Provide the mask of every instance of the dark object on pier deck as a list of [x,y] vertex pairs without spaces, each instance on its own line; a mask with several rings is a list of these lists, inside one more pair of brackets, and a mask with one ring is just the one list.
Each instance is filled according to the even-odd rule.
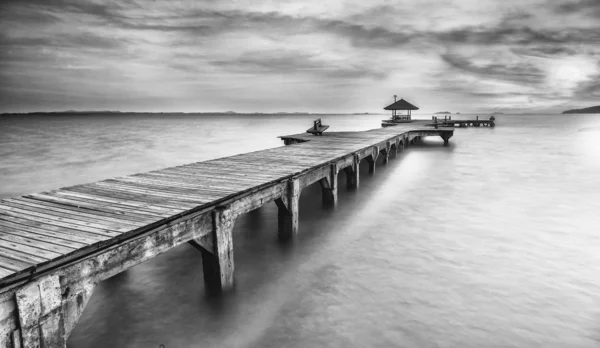
[[329,128],[329,126],[327,125],[322,125],[321,120],[320,118],[319,118],[315,120],[314,123],[313,127],[310,128],[305,132],[310,133],[316,135],[322,135],[323,132]]

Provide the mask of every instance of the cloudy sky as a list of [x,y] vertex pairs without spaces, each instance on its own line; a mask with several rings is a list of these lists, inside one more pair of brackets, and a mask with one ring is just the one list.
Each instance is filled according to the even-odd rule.
[[342,112],[379,112],[398,95],[420,106],[423,112],[447,111],[474,112],[558,112],[571,107],[582,107],[600,104],[600,0],[422,0],[418,1],[354,0],[247,0],[155,1],[35,0],[1,0],[0,5],[0,112],[23,112],[43,110],[208,111],[272,112],[279,111]]

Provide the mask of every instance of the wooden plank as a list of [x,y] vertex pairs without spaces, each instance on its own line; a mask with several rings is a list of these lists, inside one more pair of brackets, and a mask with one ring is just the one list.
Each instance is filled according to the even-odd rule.
[[7,269],[14,271],[12,272],[17,272],[30,267],[34,265],[31,263],[20,261],[6,257],[2,255],[0,255],[0,266]]
[[102,183],[101,186],[111,189],[118,190],[126,192],[130,191],[132,192],[154,196],[169,200],[175,200],[192,203],[197,206],[203,204],[237,193],[240,190],[215,190],[208,188],[187,188],[161,187],[157,185],[151,185],[139,183],[127,183],[123,182],[119,183],[112,183]]
[[149,215],[152,214],[157,217],[167,217],[178,213],[181,210],[161,206],[161,207],[145,202],[138,201],[133,199],[127,200],[112,198],[101,193],[98,193],[92,190],[80,190],[76,191],[66,190],[63,190],[55,192],[56,195],[70,197],[77,197],[83,201],[92,202],[96,202],[96,204],[103,204],[108,207],[115,205],[123,206],[135,211],[139,211]]
[[184,182],[197,182],[206,178],[218,178],[224,181],[238,180],[242,182],[252,183],[253,184],[258,185],[280,179],[282,177],[278,175],[271,175],[270,177],[260,178],[253,177],[248,174],[233,171],[231,172],[197,172],[193,173],[187,172],[182,172],[160,171],[162,172],[149,173],[145,173],[143,177],[161,177]]
[[120,234],[118,231],[85,226],[57,220],[41,217],[16,213],[12,211],[4,210],[0,210],[0,216],[10,216],[33,221],[40,223],[44,225],[47,224],[56,226],[69,228],[75,230],[83,231],[100,235],[104,235],[109,237],[116,236]]
[[129,191],[153,196],[164,197],[168,199],[176,199],[184,201],[188,201],[197,205],[209,202],[229,195],[238,192],[238,190],[219,190],[207,188],[187,188],[163,187],[156,185],[127,182],[109,182],[105,181],[96,183],[98,186],[127,192]]
[[138,177],[123,177],[121,178],[114,179],[109,182],[126,183],[132,183],[140,185],[148,186],[150,185],[155,187],[168,189],[172,188],[177,190],[190,189],[192,190],[197,189],[209,188],[213,187],[219,189],[228,190],[236,192],[250,188],[255,185],[250,185],[237,182],[227,182],[227,184],[230,188],[224,186],[219,186],[220,182],[224,182],[222,177],[219,182],[213,182],[206,180],[201,180],[201,184],[194,184],[181,181],[177,181],[157,178],[153,179]]
[[0,243],[0,255],[9,258],[13,259],[20,262],[32,264],[36,264],[43,263],[50,260],[38,255],[32,255],[24,253],[19,252],[9,248],[3,247]]
[[14,272],[18,272],[28,268],[34,265],[34,264],[17,260],[1,255],[0,256],[0,267],[10,270],[14,273]]
[[12,274],[16,272],[13,271],[8,269],[3,268],[1,264],[0,267],[0,278],[2,278]]
[[0,240],[0,255],[2,255],[19,260],[25,262],[31,262],[32,259],[36,263],[40,263],[61,256],[61,254],[48,251],[15,243],[2,240]]
[[190,208],[195,205],[194,204],[181,202],[174,203],[167,200],[140,194],[114,191],[95,185],[87,185],[85,186],[69,188],[59,192],[71,195],[77,194],[79,196],[95,200],[131,206],[137,209],[144,209],[148,211],[164,212],[173,215]]
[[219,189],[236,192],[240,190],[240,188],[248,187],[250,185],[230,180],[225,180],[222,176],[220,179],[221,183],[219,184],[203,180],[202,179],[193,181],[174,180],[165,178],[161,178],[153,177],[155,178],[141,177],[124,177],[112,179],[110,182],[139,184],[148,186],[149,185],[161,188],[172,188],[180,190],[189,189],[193,190],[196,189]]
[[5,220],[0,220],[0,233],[4,232],[21,236],[27,238],[37,240],[43,242],[51,243],[66,247],[73,249],[76,249],[87,246],[88,244],[75,241],[67,239],[57,237],[57,234],[52,235],[44,234],[40,234],[26,230],[26,228],[22,228],[18,225],[13,224],[12,227],[10,221],[5,224],[1,223]]
[[29,207],[37,211],[42,210],[56,214],[59,216],[70,217],[77,220],[88,221],[92,222],[95,221],[108,221],[117,224],[130,226],[135,228],[145,225],[141,222],[135,222],[131,220],[120,219],[113,217],[116,215],[102,214],[97,213],[93,214],[84,212],[82,209],[68,209],[64,206],[60,206],[49,202],[44,202],[21,198],[13,198],[11,199],[5,200],[17,206],[25,207]]
[[0,216],[0,225],[34,233],[63,239],[67,238],[71,240],[86,244],[93,244],[99,241],[105,240],[110,238],[103,235],[99,235],[56,226],[38,223],[33,221],[5,216]]
[[50,202],[67,206],[71,206],[78,209],[87,209],[93,212],[100,211],[116,215],[120,218],[143,222],[151,219],[155,219],[170,216],[170,214],[151,212],[133,207],[107,202],[103,202],[93,201],[88,198],[84,198],[77,196],[53,195],[49,195],[40,193],[20,197],[45,202]]
[[0,239],[5,241],[22,245],[29,246],[48,251],[54,252],[60,254],[64,254],[69,253],[78,249],[61,245],[38,240],[19,235],[14,233],[15,232],[13,229],[13,233],[9,233],[6,229],[0,229]]
[[247,165],[249,164],[237,164],[238,167],[232,167],[233,163],[227,167],[223,164],[218,165],[213,165],[212,168],[207,169],[207,168],[198,169],[190,167],[186,168],[170,168],[159,171],[158,173],[168,173],[172,175],[180,175],[193,177],[200,174],[217,176],[222,173],[248,177],[265,182],[275,180],[275,179],[291,175],[297,171],[296,169],[292,170],[277,170],[269,168]]
[[18,207],[5,201],[0,201],[0,210],[5,212],[9,211],[21,215],[32,217],[54,220],[69,224],[100,229],[105,230],[123,232],[131,230],[130,226],[124,227],[111,222],[101,223],[91,222],[83,220],[72,219],[71,217],[65,217],[53,212],[44,211],[40,212],[39,209],[28,207]]
[[88,192],[92,192],[91,189],[96,194],[101,196],[126,200],[136,200],[142,203],[150,203],[155,206],[168,207],[170,208],[177,214],[211,201],[212,199],[202,201],[199,199],[193,199],[186,197],[178,197],[174,195],[169,195],[157,192],[144,191],[119,187],[112,185],[97,183],[95,183],[93,188],[87,187]]
[[204,170],[211,171],[217,169],[222,169],[239,170],[239,169],[230,167],[231,164],[236,164],[242,166],[244,169],[244,173],[248,174],[264,176],[265,175],[279,175],[304,169],[304,166],[302,166],[290,163],[280,163],[280,166],[269,165],[268,161],[259,157],[255,158],[250,157],[242,159],[224,158],[217,161],[209,162],[195,163],[180,167],[174,168],[166,168],[169,170],[179,170],[183,169],[199,171]]

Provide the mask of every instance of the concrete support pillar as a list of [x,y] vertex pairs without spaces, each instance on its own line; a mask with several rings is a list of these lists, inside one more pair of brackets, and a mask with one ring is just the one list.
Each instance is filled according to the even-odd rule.
[[17,290],[15,294],[20,328],[20,343],[18,334],[13,335],[13,344],[26,348],[51,347],[66,347],[66,341],[62,305],[62,296],[60,283],[58,275],[40,279],[30,283]]
[[389,140],[386,144],[386,149],[384,151],[383,155],[385,156],[382,163],[387,164],[389,160],[389,156],[391,148],[391,143]]
[[213,231],[214,247],[212,253],[206,250],[202,250],[202,255],[204,276],[204,280],[206,289],[209,294],[218,294],[224,291],[231,290],[234,286],[234,266],[233,243],[232,233],[235,222],[235,218],[229,208],[217,208],[212,212],[213,216]]
[[369,164],[369,173],[374,175],[376,167],[376,162],[379,155],[379,149],[376,145],[372,150],[372,154],[370,156],[366,158]]
[[322,193],[323,205],[331,207],[337,205],[337,203],[338,171],[339,171],[336,164],[331,164],[331,171],[328,177],[323,178],[319,181],[322,189]]
[[299,214],[299,206],[300,184],[298,179],[292,179],[288,181],[288,186],[286,194],[280,198],[276,199],[275,202],[278,207],[278,235],[279,239],[285,241],[293,238],[297,235],[299,226],[298,220]]
[[348,167],[344,169],[346,173],[347,183],[347,188],[351,189],[355,189],[359,187],[359,175],[360,159],[358,155],[354,155],[353,162],[352,166]]
[[63,290],[63,300],[62,307],[64,319],[65,335],[65,341],[67,341],[72,331],[76,325],[84,310],[84,309],[92,295],[95,287],[95,284],[89,281],[85,281],[77,284],[73,284],[68,286],[62,286]]

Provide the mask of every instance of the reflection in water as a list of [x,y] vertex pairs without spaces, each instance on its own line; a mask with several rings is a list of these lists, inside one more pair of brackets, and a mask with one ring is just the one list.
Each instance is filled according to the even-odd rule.
[[[393,347],[596,347],[600,345],[600,270],[599,233],[600,192],[597,138],[578,129],[600,127],[600,119],[584,116],[500,116],[497,128],[457,129],[449,147],[443,147],[440,139],[428,138],[377,168],[375,176],[369,176],[367,163],[362,164],[359,190],[345,190],[345,173],[340,173],[339,205],[334,209],[322,209],[319,184],[303,189],[300,201],[300,233],[295,244],[277,243],[277,210],[274,202],[238,218],[234,231],[236,290],[218,299],[205,297],[200,252],[185,244],[99,284],[69,341],[69,347],[232,347]],[[312,117],[247,117],[214,118],[134,116],[119,118],[55,118],[32,120],[0,119],[1,167],[3,197],[281,145],[274,136],[304,130]],[[381,116],[325,116],[332,131],[375,128]]]

